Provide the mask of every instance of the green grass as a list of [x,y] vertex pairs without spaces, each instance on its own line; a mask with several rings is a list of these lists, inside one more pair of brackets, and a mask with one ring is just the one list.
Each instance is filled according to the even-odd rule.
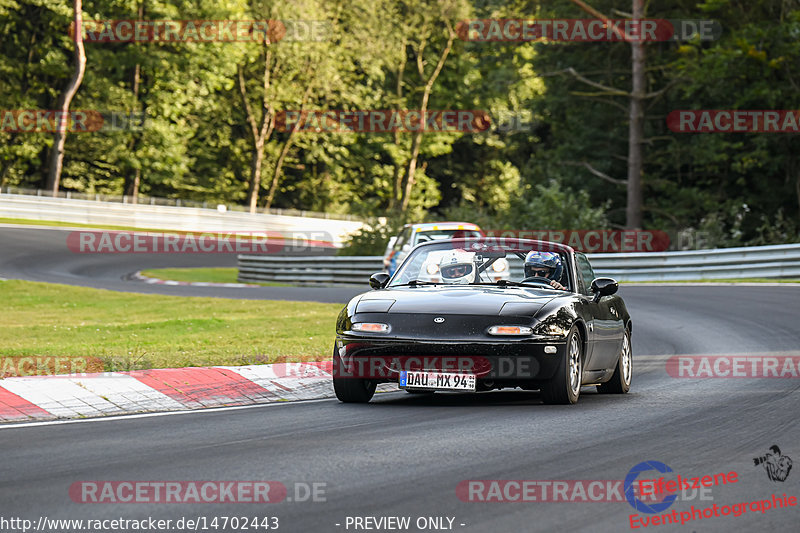
[[151,228],[139,228],[126,226],[104,225],[78,223],[55,221],[40,220],[13,218],[8,218],[0,217],[0,223],[5,224],[31,225],[40,226],[67,227],[72,227],[128,231],[151,232],[158,232],[169,231],[173,233],[187,233],[175,231]]
[[[166,280],[192,282],[235,283],[239,283],[237,279],[238,269],[234,267],[228,268],[221,268],[175,268],[149,269],[141,271],[141,274],[148,277]],[[289,284],[273,282],[246,282],[250,284],[264,286],[290,286]]]
[[133,294],[54,284],[9,280],[0,282],[0,296],[3,302],[2,325],[0,329],[0,357],[31,356],[95,357],[102,360],[105,370],[119,370],[216,365],[238,365],[287,361],[325,360],[329,357],[335,337],[335,320],[342,305],[305,302],[257,301]]

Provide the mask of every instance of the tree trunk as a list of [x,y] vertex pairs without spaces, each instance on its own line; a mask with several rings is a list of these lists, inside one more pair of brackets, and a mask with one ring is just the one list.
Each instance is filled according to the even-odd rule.
[[131,188],[132,190],[130,195],[132,199],[132,204],[138,204],[138,199],[141,180],[141,169],[137,168],[135,171]]
[[269,209],[272,205],[277,189],[284,161],[291,147],[295,131],[296,131],[299,120],[290,133],[288,138],[283,147],[273,170],[273,174],[272,179],[265,204],[265,209]]
[[[421,125],[425,123],[425,119],[428,107],[429,97],[436,80],[441,72],[452,47],[456,34],[450,24],[446,20],[448,32],[448,41],[432,74],[428,79],[424,88],[422,102],[420,109],[421,119]],[[408,164],[406,177],[400,209],[402,213],[407,210],[415,181],[415,175],[423,134],[423,128],[421,127],[415,134],[412,146],[412,153]],[[423,41],[417,57],[418,71],[424,80],[424,70],[422,60],[422,53],[424,49],[425,42]]]
[[[640,39],[631,40],[632,51],[632,90],[630,98],[629,131],[629,147],[627,185],[626,229],[642,229],[642,205],[643,201],[642,186],[643,161],[642,148],[644,114],[642,105],[646,95],[645,62],[645,53],[644,42]],[[640,20],[644,18],[643,0],[633,0],[633,20]]]
[[248,192],[249,211],[251,214],[256,213],[257,207],[258,193],[260,189],[261,181],[261,171],[263,159],[263,150],[264,142],[263,138],[258,138],[255,143],[254,152],[251,164],[251,177]]
[[[389,205],[389,211],[395,211],[397,204],[401,201],[402,195],[402,183],[405,172],[403,166],[399,161],[395,161],[393,180],[393,188]],[[404,35],[401,43],[402,51],[400,63],[397,70],[396,97],[396,103],[394,107],[397,109],[401,104],[403,96],[403,81],[404,73],[407,61],[407,41]],[[400,147],[401,137],[401,132],[397,128],[394,132],[394,142],[396,146]]]
[[241,65],[238,69],[238,78],[240,90],[247,121],[250,126],[254,147],[254,152],[251,165],[251,174],[248,191],[249,213],[256,213],[258,199],[261,183],[261,171],[263,159],[263,150],[266,140],[270,137],[275,125],[275,115],[269,101],[271,53],[269,49],[269,42],[265,40],[265,55],[263,79],[262,108],[260,128],[257,124],[254,112],[249,103],[243,70]]
[[[138,199],[141,177],[141,169],[137,168],[133,170],[132,176],[128,173],[126,180],[125,194],[131,197],[134,204],[138,203]],[[133,98],[132,113],[139,109],[138,102],[138,98],[140,75],[140,63],[135,65],[134,75]],[[128,152],[133,155],[138,148],[141,134],[133,131],[128,147]]]
[[[272,180],[265,205],[265,209],[269,209],[272,205],[277,189],[284,162],[293,143],[294,137],[300,126],[299,119],[294,125],[280,153],[273,171]],[[302,98],[299,111],[302,117],[306,108],[306,104],[312,92],[313,85],[309,82]]]
[[[401,211],[404,212],[407,210],[410,200],[411,194],[415,180],[416,167],[421,145],[423,134],[421,130],[414,134],[411,156],[408,165],[407,178],[402,196]],[[425,116],[426,110],[424,106],[421,116]]]
[[75,34],[75,71],[69,84],[58,100],[57,111],[62,112],[63,121],[57,125],[50,157],[46,188],[51,191],[53,196],[57,196],[59,190],[65,143],[69,121],[67,117],[70,104],[82,81],[86,64],[86,59],[82,35],[82,0],[73,0]]
[[[132,198],[132,203],[137,205],[141,178],[141,168],[136,168],[133,173],[133,177],[126,180],[128,182],[125,193]],[[138,99],[141,75],[141,65],[137,62],[134,69],[133,88],[133,102],[131,108],[131,113],[139,111],[139,103]],[[138,147],[141,134],[134,132],[129,143],[129,153],[134,154]],[[144,12],[144,0],[139,4],[137,21],[143,20]]]

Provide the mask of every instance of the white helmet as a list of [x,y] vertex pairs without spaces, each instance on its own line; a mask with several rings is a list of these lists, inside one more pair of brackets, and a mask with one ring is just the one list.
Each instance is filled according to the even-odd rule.
[[439,269],[443,282],[455,284],[467,284],[472,283],[475,279],[476,271],[474,261],[475,253],[455,250],[447,253],[443,256],[439,264]]

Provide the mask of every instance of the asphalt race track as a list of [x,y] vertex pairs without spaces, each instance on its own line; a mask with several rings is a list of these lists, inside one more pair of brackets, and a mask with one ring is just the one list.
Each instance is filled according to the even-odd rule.
[[[72,252],[67,245],[67,235],[75,229],[16,228],[0,225],[0,277],[67,284],[130,292],[233,298],[335,302],[344,301],[362,291],[357,288],[328,287],[322,288],[272,286],[239,288],[150,285],[131,278],[132,273],[149,268],[215,267],[237,267],[236,253],[209,253],[191,254],[169,253],[154,254],[138,253],[94,254]],[[309,247],[296,255],[323,255],[332,253],[330,249]]]
[[[409,529],[370,529],[374,531],[435,531],[415,525],[419,517],[450,517],[454,531],[477,532],[630,531],[633,507],[626,502],[462,502],[456,489],[465,480],[623,480],[634,465],[647,460],[663,462],[683,478],[737,472],[737,482],[715,487],[703,496],[691,490],[663,513],[756,501],[800,494],[800,467],[796,466],[784,481],[772,481],[753,460],[777,444],[784,455],[800,461],[799,379],[693,379],[669,377],[664,362],[673,354],[747,354],[751,356],[800,354],[800,287],[677,287],[623,286],[621,290],[633,318],[634,382],[628,396],[599,395],[587,387],[575,406],[543,406],[537,392],[502,392],[414,396],[401,392],[379,394],[369,405],[345,405],[325,400],[155,416],[117,418],[0,429],[0,517],[81,519],[187,519],[278,516],[281,532],[366,531],[354,526],[356,517],[410,517]],[[124,278],[127,273],[146,267],[234,265],[234,256],[68,256],[53,231],[0,229],[0,276],[145,292],[258,298],[283,297],[343,302],[353,292],[290,288],[280,295],[264,290],[206,292],[194,287],[141,286]],[[269,480],[284,483],[292,500],[278,503],[76,504],[68,493],[73,482],[98,481],[184,481]],[[636,529],[651,531],[797,531],[800,510],[795,506],[691,521]],[[295,501],[311,483],[321,483],[317,501]]]

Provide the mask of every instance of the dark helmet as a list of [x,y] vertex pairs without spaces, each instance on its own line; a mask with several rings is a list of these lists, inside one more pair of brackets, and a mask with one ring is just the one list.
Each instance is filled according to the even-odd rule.
[[527,254],[524,264],[524,272],[526,278],[535,276],[544,277],[553,280],[558,280],[562,277],[563,269],[562,262],[560,256],[554,252],[548,252],[532,251]]

